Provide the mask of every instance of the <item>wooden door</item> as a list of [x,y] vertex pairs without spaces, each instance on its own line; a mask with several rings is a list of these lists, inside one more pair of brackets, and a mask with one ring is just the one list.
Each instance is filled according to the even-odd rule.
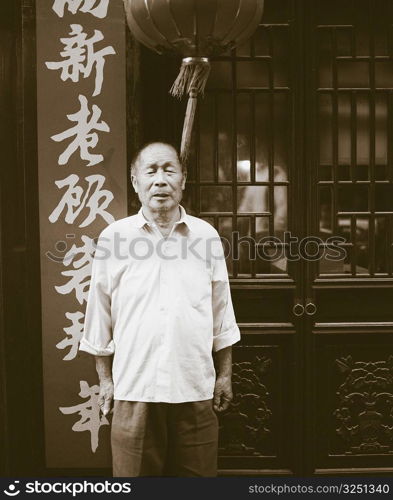
[[307,181],[307,233],[319,236],[324,242],[319,253],[326,251],[327,238],[340,235],[345,256],[339,261],[329,261],[325,258],[306,262],[306,299],[315,306],[310,309],[311,315],[305,317],[305,353],[307,380],[304,391],[307,396],[306,471],[325,473],[374,473],[393,470],[393,336],[392,218],[393,214],[392,117],[393,68],[392,55],[392,3],[388,1],[319,1],[309,2],[306,20],[306,80],[307,110],[306,153],[307,169],[304,177]]

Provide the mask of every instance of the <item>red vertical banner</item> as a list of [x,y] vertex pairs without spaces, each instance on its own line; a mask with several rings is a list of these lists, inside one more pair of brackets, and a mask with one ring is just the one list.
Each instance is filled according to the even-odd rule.
[[127,216],[125,24],[122,0],[37,0],[37,95],[39,171],[42,318],[46,457],[47,467],[101,467],[110,465],[109,420],[100,414],[97,402],[98,382],[92,357],[77,350],[82,333],[95,239],[108,223]]

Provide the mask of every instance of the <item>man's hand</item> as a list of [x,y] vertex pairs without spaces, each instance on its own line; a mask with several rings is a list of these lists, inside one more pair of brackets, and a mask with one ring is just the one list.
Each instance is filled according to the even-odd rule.
[[232,347],[229,346],[216,352],[218,369],[218,374],[216,380],[214,392],[213,408],[217,412],[225,411],[228,407],[233,398],[232,387]]
[[114,393],[114,389],[112,377],[112,366],[113,356],[95,356],[97,374],[100,382],[100,388],[98,400],[98,403],[103,414],[106,415],[110,412],[112,405]]
[[105,416],[110,412],[112,405],[114,392],[114,388],[113,383],[111,379],[100,380],[100,388],[98,400],[98,403],[103,414]]
[[233,398],[232,387],[231,376],[218,376],[216,380],[215,386],[214,393],[213,407],[216,412],[220,412],[225,411],[228,407]]

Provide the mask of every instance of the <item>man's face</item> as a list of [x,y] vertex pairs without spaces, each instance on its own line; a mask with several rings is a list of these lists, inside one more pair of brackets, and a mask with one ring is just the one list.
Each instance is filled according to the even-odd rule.
[[182,191],[185,187],[186,176],[183,172],[175,151],[171,147],[161,144],[154,144],[149,146],[141,153],[136,171],[132,177],[132,183],[135,191],[138,195],[142,206],[146,207],[153,211],[167,211],[175,207],[180,203],[182,196]]

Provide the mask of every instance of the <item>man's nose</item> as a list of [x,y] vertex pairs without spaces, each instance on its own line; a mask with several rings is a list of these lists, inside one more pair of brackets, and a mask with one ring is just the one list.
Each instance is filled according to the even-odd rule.
[[159,185],[163,185],[167,183],[166,176],[164,172],[160,170],[158,170],[154,178],[154,184]]

